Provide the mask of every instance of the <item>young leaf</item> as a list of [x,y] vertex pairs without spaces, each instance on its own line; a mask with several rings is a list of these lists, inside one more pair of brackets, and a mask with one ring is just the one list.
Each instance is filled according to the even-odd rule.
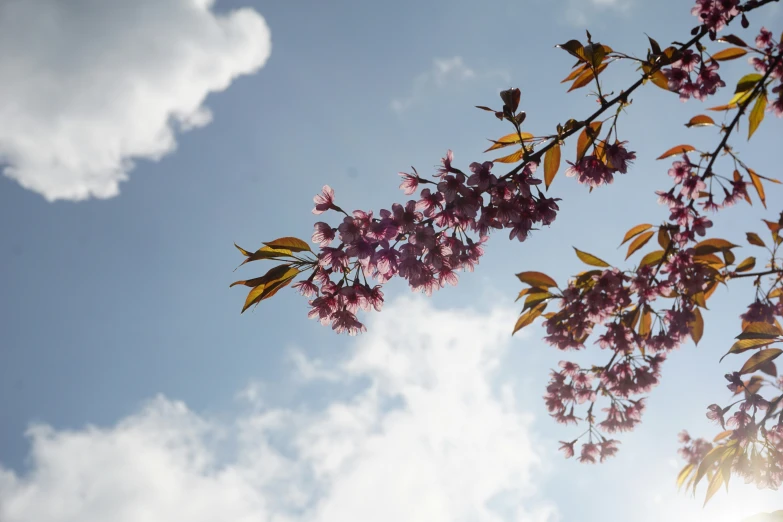
[[652,238],[655,233],[654,231],[647,231],[634,239],[629,246],[627,251],[626,260],[634,253],[641,248]]
[[512,332],[512,335],[521,329],[530,324],[546,309],[547,303],[541,303],[521,315],[517,321]]
[[[735,90],[735,94],[746,93],[753,90],[757,84],[763,77],[761,74],[756,73],[752,73],[742,77],[738,82]],[[733,102],[738,100],[732,100]]]
[[748,359],[740,370],[740,374],[746,374],[755,372],[762,365],[777,358],[783,351],[783,350],[775,348],[770,348],[768,349],[764,349],[754,354]]
[[544,288],[557,287],[557,284],[555,280],[543,273],[534,271],[527,271],[516,274],[520,281],[530,285],[533,287],[542,287]]
[[701,126],[706,126],[715,125],[714,120],[710,117],[706,115],[697,115],[690,119],[688,123],[685,124],[686,127]]
[[766,94],[762,92],[757,98],[750,112],[749,116],[748,139],[749,140],[760,124],[764,117],[766,106],[767,108],[767,98]]
[[299,273],[298,269],[294,268],[289,265],[283,264],[272,268],[263,276],[256,279],[258,283],[250,292],[247,297],[243,308],[242,313],[254,304],[272,296],[283,286],[287,284]]
[[695,476],[694,485],[693,483],[694,493],[696,487],[705,474],[713,469],[714,465],[724,454],[729,449],[724,445],[715,447],[707,453],[700,463]]
[[577,141],[577,151],[576,158],[579,162],[600,133],[602,125],[602,122],[593,122],[588,126],[586,126],[580,134]]
[[722,472],[719,471],[714,474],[710,480],[706,494],[705,499],[703,506],[704,507],[715,493],[719,490],[724,480],[724,476]]
[[745,352],[745,351],[762,347],[775,343],[777,339],[743,339],[735,342],[727,353],[721,359],[721,360],[730,354],[735,354]]
[[737,47],[733,47],[722,50],[712,55],[712,59],[718,61],[724,61],[736,59],[741,57],[747,54],[747,50]]
[[585,263],[591,266],[604,267],[610,267],[611,265],[593,255],[579,250],[573,247],[576,252],[578,258]]
[[520,149],[510,155],[495,159],[494,162],[507,163],[515,163],[520,161],[524,155],[524,148],[520,148]]
[[504,136],[498,139],[497,141],[493,140],[488,140],[493,142],[492,146],[483,152],[487,152],[508,146],[520,143],[520,133],[523,140],[527,140],[533,138],[532,134],[526,132],[522,132],[518,133],[515,132]]
[[585,55],[584,48],[581,43],[577,40],[571,40],[563,44],[559,44],[554,47],[563,49],[567,51],[567,52],[581,61],[586,62],[587,60]]
[[704,322],[701,313],[698,308],[694,308],[694,320],[689,324],[690,332],[692,339],[697,346],[703,335],[704,327]]
[[650,265],[660,262],[663,258],[664,250],[658,250],[649,253],[645,255],[639,263],[639,267]]
[[282,237],[269,242],[265,242],[264,244],[269,247],[275,249],[286,249],[292,252],[311,251],[310,246],[303,240],[293,237]]
[[544,174],[545,186],[547,191],[559,169],[561,157],[560,143],[555,143],[554,146],[547,151],[544,158]]
[[759,175],[758,175],[751,169],[747,169],[749,175],[752,183],[765,209],[766,208],[765,193],[762,182]]
[[575,80],[572,85],[567,92],[571,92],[572,91],[583,87],[587,85],[595,78],[608,66],[608,62],[599,65],[596,70],[594,75],[592,68],[589,68],[580,74]]
[[564,79],[559,83],[564,83],[573,80],[581,74],[586,70],[589,70],[591,64],[584,63],[574,68],[570,74]]
[[755,266],[756,259],[753,257],[749,257],[744,260],[736,267],[735,272],[743,272],[747,271],[752,270]]
[[660,156],[656,159],[659,160],[664,159],[675,155],[682,154],[686,152],[695,151],[695,147],[688,145],[679,145],[674,147],[673,147],[665,152]]
[[694,465],[692,464],[688,464],[682,469],[678,475],[676,483],[678,489],[682,489],[681,488],[688,476],[693,471]]
[[723,239],[713,238],[698,242],[693,248],[696,255],[708,254],[728,250],[732,248],[736,248],[737,246]]
[[738,339],[765,339],[774,338],[779,336],[783,336],[783,330],[780,329],[777,324],[773,324],[762,322],[753,322],[746,325],[743,329],[743,333],[736,337]]
[[624,244],[629,240],[639,234],[651,228],[654,225],[648,224],[640,224],[635,226],[628,231],[625,235],[622,241],[620,247]]
[[747,241],[752,245],[763,247],[767,247],[766,246],[762,239],[756,233],[752,232],[747,232],[746,235]]
[[650,80],[655,85],[664,90],[671,92],[669,88],[669,83],[667,78],[661,70],[657,70],[650,76]]
[[730,43],[736,45],[744,47],[748,47],[748,45],[740,38],[732,34],[728,34],[730,35],[725,35],[717,39],[717,41],[722,42]]

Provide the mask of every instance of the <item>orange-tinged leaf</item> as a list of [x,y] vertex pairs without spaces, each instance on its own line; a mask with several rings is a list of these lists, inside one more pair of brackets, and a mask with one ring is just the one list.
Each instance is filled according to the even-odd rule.
[[584,63],[576,67],[575,67],[569,75],[559,83],[564,83],[573,80],[585,71],[589,69],[591,65]]
[[695,255],[709,254],[736,248],[737,246],[723,239],[717,238],[712,238],[699,242],[693,247]]
[[580,134],[577,141],[577,152],[576,157],[577,161],[580,161],[590,147],[595,141],[600,133],[602,125],[602,122],[593,122],[588,126],[586,126]]
[[766,94],[762,92],[757,98],[750,112],[749,116],[748,139],[749,140],[760,124],[764,117],[767,104],[767,98]]
[[655,264],[659,262],[663,259],[664,250],[658,250],[649,253],[645,255],[639,263],[639,267]]
[[490,140],[494,144],[483,152],[487,152],[508,146],[520,143],[520,135],[522,136],[522,140],[528,140],[534,137],[531,133],[523,132],[518,133],[514,132],[514,133],[509,134],[502,137],[497,140]]
[[697,307],[694,311],[694,320],[689,324],[690,332],[692,338],[695,343],[697,346],[703,335],[704,327],[704,322],[701,313]]
[[546,309],[547,303],[541,303],[522,314],[517,321],[512,332],[512,335],[521,329],[530,324]]
[[292,280],[300,271],[292,266],[283,264],[272,268],[263,276],[255,280],[258,284],[251,290],[246,299],[242,312],[254,304],[273,295],[283,286]]
[[544,180],[546,189],[548,189],[559,170],[561,158],[561,149],[559,143],[555,143],[554,146],[547,151],[544,158]]
[[735,103],[729,103],[729,104],[713,107],[707,109],[707,110],[714,111],[726,111],[731,110],[737,108],[737,104]]
[[250,287],[255,287],[259,285],[264,283],[264,276],[256,278],[249,280],[243,280],[237,281],[231,284],[230,288],[238,285],[242,285]]
[[736,47],[724,49],[712,55],[712,59],[718,61],[724,61],[736,59],[741,57],[747,54],[747,51],[744,49]]
[[756,233],[752,232],[747,232],[746,235],[747,241],[752,245],[763,247],[767,247],[766,246],[763,240]]
[[706,126],[715,125],[714,120],[710,117],[706,115],[697,115],[690,119],[688,123],[685,124],[686,127],[701,126]]
[[777,358],[783,351],[783,350],[775,348],[770,348],[768,349],[764,349],[754,354],[748,359],[740,370],[740,374],[746,374],[755,372],[762,365]]
[[570,40],[563,44],[559,44],[554,47],[563,49],[567,51],[567,52],[581,61],[585,62],[587,61],[585,53],[584,48],[581,43],[577,40]]
[[755,257],[748,257],[739,264],[736,268],[736,272],[743,272],[751,270],[755,267],[756,260]]
[[629,240],[639,234],[651,228],[654,225],[648,224],[639,224],[627,231],[621,243],[621,246]]
[[668,80],[661,70],[656,70],[650,77],[650,79],[655,85],[664,90],[671,92],[668,85]]
[[764,207],[766,208],[765,196],[765,192],[760,177],[751,169],[747,169],[752,183]]
[[234,243],[234,246],[245,256],[250,256],[253,254]]
[[545,287],[543,288],[557,287],[557,284],[555,280],[543,273],[534,271],[527,271],[516,274],[520,281],[530,285],[533,287]]
[[583,87],[587,85],[608,66],[608,61],[599,65],[596,70],[595,75],[590,67],[581,73],[574,81],[572,85],[567,92],[571,92],[572,91]]
[[667,158],[675,155],[682,154],[686,152],[695,151],[695,147],[690,145],[684,144],[673,147],[665,152],[657,158],[659,160]]
[[510,155],[495,159],[494,162],[507,163],[514,163],[518,162],[523,158],[524,154],[524,150],[525,149],[521,148]]
[[265,245],[274,249],[286,249],[292,252],[311,251],[310,246],[303,240],[293,237],[282,237],[269,242],[264,242]]
[[641,248],[655,235],[655,231],[647,231],[634,239],[629,246],[627,251],[626,260],[634,253]]
[[262,284],[257,286],[250,291],[243,306],[241,314],[251,306],[256,303],[260,301],[263,294],[264,289],[264,285]]
[[576,252],[577,257],[585,263],[591,266],[604,267],[611,267],[608,263],[593,255],[582,251],[573,247]]

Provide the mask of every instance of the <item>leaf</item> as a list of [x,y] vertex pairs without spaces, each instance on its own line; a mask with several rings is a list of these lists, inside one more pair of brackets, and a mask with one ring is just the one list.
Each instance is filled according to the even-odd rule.
[[591,266],[604,267],[610,267],[611,265],[593,255],[579,250],[573,247],[575,251],[578,258],[585,263]]
[[577,141],[577,152],[576,157],[577,161],[580,161],[588,149],[594,142],[597,137],[600,133],[602,125],[602,122],[593,122],[588,126],[586,126],[580,134]]
[[668,230],[664,227],[659,227],[658,233],[657,240],[662,249],[667,249],[670,243],[670,239]]
[[688,123],[685,124],[686,127],[701,126],[706,126],[715,125],[714,120],[710,117],[706,115],[697,115],[690,119]]
[[639,263],[639,267],[650,265],[657,263],[663,259],[664,250],[658,250],[649,253],[645,255]]
[[282,237],[269,242],[264,242],[265,245],[274,249],[286,249],[292,252],[311,251],[310,246],[303,240],[293,237]]
[[733,434],[733,430],[725,430],[714,437],[713,442],[718,442],[732,435]]
[[735,94],[747,93],[751,91],[755,88],[757,84],[763,77],[761,74],[756,73],[752,73],[742,77],[738,82],[735,90]]
[[620,245],[621,246],[629,240],[639,234],[651,228],[654,225],[648,224],[639,224],[627,231]]
[[758,370],[764,373],[773,377],[777,377],[777,370],[775,365],[773,361],[769,361],[759,367]]
[[738,107],[736,103],[729,103],[729,104],[713,107],[707,109],[707,110],[716,111],[727,111]]
[[749,257],[744,260],[736,267],[735,272],[743,272],[751,270],[755,267],[756,260],[755,257]]
[[679,145],[674,147],[673,147],[665,152],[660,156],[656,159],[659,160],[664,159],[672,156],[696,150],[694,146],[688,145]]
[[717,39],[716,41],[729,43],[740,46],[747,47],[749,46],[740,38],[732,34],[728,34],[730,35],[725,35]]
[[652,315],[649,306],[645,305],[643,314],[642,313],[638,332],[640,336],[645,337],[651,332],[652,320]]
[[596,70],[594,75],[592,68],[589,68],[580,74],[574,81],[572,85],[567,92],[571,92],[572,91],[583,87],[587,85],[595,78],[608,66],[608,62],[599,65]]
[[526,132],[522,132],[518,133],[515,132],[504,136],[498,139],[497,141],[493,140],[488,140],[493,142],[492,146],[483,152],[487,152],[515,144],[520,143],[519,135],[521,135],[523,140],[527,140],[533,138],[532,134]]
[[276,248],[265,246],[256,251],[257,252],[250,253],[237,246],[237,248],[248,256],[240,265],[241,266],[249,262],[266,259],[278,259],[290,256],[292,255],[292,251],[288,249]]
[[655,231],[649,231],[640,235],[633,240],[629,246],[627,251],[626,260],[634,253],[641,248],[655,235]]
[[749,244],[762,247],[766,247],[766,246],[762,239],[756,233],[752,232],[747,232],[746,235],[747,240]]
[[783,336],[783,331],[777,325],[763,322],[752,322],[745,327],[740,335],[736,337],[738,339],[755,338],[774,338],[778,336]]
[[692,337],[695,344],[696,344],[697,346],[703,335],[704,327],[704,322],[701,313],[698,308],[695,308],[693,312],[694,312],[694,319],[689,325],[691,337]]
[[735,354],[744,352],[748,350],[764,347],[777,342],[776,339],[743,339],[734,343],[730,349],[725,355],[721,357],[720,361],[730,354]]
[[694,491],[699,482],[707,472],[707,471],[712,469],[714,465],[723,455],[728,450],[727,446],[722,445],[715,447],[707,453],[700,463],[696,473],[693,487]]
[[555,177],[560,167],[561,155],[560,143],[555,143],[554,146],[547,151],[544,158],[544,174],[545,186],[547,190]]
[[656,70],[650,77],[650,79],[653,83],[655,85],[662,89],[670,92],[668,80],[661,70]]
[[765,192],[759,175],[758,175],[751,169],[746,169],[750,177],[752,183],[765,209],[766,207],[765,196]]
[[737,246],[723,239],[713,238],[699,242],[693,247],[695,255],[709,254],[731,249],[732,248],[736,248]]
[[747,51],[744,49],[736,47],[724,49],[712,55],[712,59],[718,61],[726,61],[736,59],[741,57],[747,54]]
[[748,139],[749,140],[760,124],[763,121],[767,104],[767,98],[766,94],[762,92],[757,98],[750,112],[749,116]]
[[570,40],[563,44],[559,44],[554,47],[559,48],[566,50],[567,52],[581,61],[586,62],[587,60],[585,55],[584,48],[581,43],[577,40]]
[[775,348],[767,348],[769,349],[764,349],[754,354],[748,359],[740,370],[740,374],[746,374],[755,372],[758,368],[766,363],[775,359],[783,352],[783,350]]
[[243,308],[242,313],[254,304],[273,295],[283,286],[287,284],[299,273],[298,269],[285,264],[271,268],[264,276],[257,278],[258,283],[250,292],[247,297]]
[[557,284],[555,280],[543,273],[534,271],[529,271],[516,274],[520,281],[535,287],[542,287],[544,288],[557,287]]
[[705,499],[703,506],[704,507],[715,493],[719,490],[724,481],[724,476],[722,472],[718,472],[713,475],[710,481],[706,494]]
[[524,304],[523,311],[532,308],[541,303],[550,299],[555,296],[549,292],[540,292],[536,293],[530,293],[526,299]]
[[520,148],[520,149],[510,155],[495,159],[494,162],[507,163],[515,163],[520,161],[523,157],[525,152],[524,148]]
[[563,83],[574,80],[578,76],[584,72],[585,70],[589,70],[590,64],[585,63],[575,67],[569,75],[559,83]]
[[521,315],[517,321],[515,325],[513,330],[512,335],[521,329],[530,324],[546,309],[547,303],[540,303],[540,304],[529,310]]
[[688,464],[682,469],[678,475],[676,482],[678,489],[680,489],[690,473],[693,471],[694,465],[692,464]]

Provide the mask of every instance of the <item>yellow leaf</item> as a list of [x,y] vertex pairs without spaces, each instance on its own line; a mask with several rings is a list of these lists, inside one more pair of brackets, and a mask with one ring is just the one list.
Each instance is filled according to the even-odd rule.
[[254,280],[258,283],[250,292],[247,297],[242,312],[246,311],[249,307],[256,303],[273,296],[281,287],[287,285],[299,272],[298,268],[294,268],[289,265],[283,264],[272,268],[263,276]]
[[596,74],[594,76],[593,70],[589,68],[581,73],[575,80],[572,85],[567,92],[570,92],[576,89],[583,87],[587,85],[599,74],[608,66],[608,62],[600,64],[596,70]]
[[532,271],[527,271],[516,274],[520,281],[535,287],[542,287],[546,288],[553,287],[557,287],[557,284],[555,280],[543,273]]
[[738,247],[724,239],[712,238],[700,242],[693,246],[695,255],[700,255],[714,253],[732,249]]
[[755,257],[748,257],[739,264],[736,268],[736,272],[743,272],[751,270],[755,267],[756,260]]
[[517,133],[515,132],[504,136],[500,138],[496,141],[492,139],[493,145],[483,152],[487,152],[508,146],[520,143],[520,135],[522,136],[522,140],[526,141],[534,137],[531,133],[523,132]]
[[547,303],[541,303],[524,313],[520,316],[515,325],[513,330],[512,335],[521,329],[530,324],[546,309]]
[[578,137],[577,144],[577,149],[576,160],[580,161],[587,151],[588,149],[594,142],[600,133],[602,125],[602,122],[592,122],[589,126],[585,127]]
[[293,237],[282,237],[269,242],[265,242],[264,244],[269,247],[275,249],[286,249],[292,252],[311,251],[310,246],[303,240]]
[[544,158],[544,176],[545,186],[547,190],[559,170],[561,158],[561,151],[559,143],[555,143],[554,146],[547,151]]
[[634,253],[641,248],[652,238],[655,233],[654,231],[647,231],[634,239],[629,246],[627,251],[626,260]]
[[523,158],[524,154],[524,150],[525,149],[521,148],[510,155],[495,159],[494,162],[507,163],[514,163],[518,162]]
[[718,61],[723,61],[732,60],[743,56],[747,54],[747,50],[737,47],[733,47],[722,50],[712,55],[712,59]]
[[765,196],[765,192],[759,175],[755,173],[752,169],[747,169],[752,183],[764,207],[766,208]]
[[644,256],[640,262],[639,267],[650,265],[660,262],[663,258],[664,250],[659,250],[648,253]]
[[706,493],[705,500],[703,507],[706,505],[711,498],[720,488],[723,483],[724,477],[721,472],[718,472],[713,475],[711,479]]
[[746,374],[755,372],[759,367],[777,358],[783,351],[783,350],[775,348],[767,348],[769,349],[764,349],[754,354],[748,359],[740,370],[740,374]]
[[688,464],[681,470],[677,478],[676,484],[679,490],[690,473],[693,471],[694,465],[692,464]]
[[573,247],[579,259],[585,263],[592,266],[605,267],[610,267],[611,265],[593,255],[579,250]]
[[767,104],[767,99],[766,94],[762,92],[756,99],[753,107],[750,112],[749,117],[748,140],[749,140],[760,124],[764,117]]
[[654,225],[648,224],[640,224],[635,226],[628,231],[625,235],[621,243],[621,246],[629,240],[639,234],[651,228]]
[[684,145],[680,145],[673,147],[665,152],[656,159],[660,160],[676,155],[697,150],[693,146],[685,144]]
[[668,85],[668,80],[661,70],[657,70],[651,75],[650,79],[655,85],[664,90],[671,92]]
[[694,311],[694,319],[689,325],[691,337],[692,337],[695,343],[697,346],[703,335],[704,327],[704,322],[700,311],[697,307]]
[[763,247],[767,247],[766,246],[763,240],[756,233],[752,232],[747,232],[746,235],[747,241],[752,245]]

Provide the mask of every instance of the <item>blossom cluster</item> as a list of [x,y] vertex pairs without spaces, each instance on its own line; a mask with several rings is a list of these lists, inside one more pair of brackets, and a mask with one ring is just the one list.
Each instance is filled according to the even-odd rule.
[[681,101],[686,101],[692,97],[701,101],[716,93],[717,89],[726,85],[718,73],[719,63],[714,61],[703,62],[701,56],[689,49],[682,51],[678,60],[672,63],[670,68],[661,69],[668,82],[669,90],[679,93]]
[[[557,199],[544,196],[537,187],[542,181],[534,175],[537,165],[532,161],[520,169],[499,178],[492,172],[493,162],[471,163],[469,175],[454,167],[452,151],[447,152],[433,180],[422,178],[414,169],[412,173],[400,173],[403,179],[400,187],[408,196],[424,185],[417,198],[378,212],[356,210],[350,215],[335,204],[333,189],[327,186],[314,198],[316,215],[332,209],[346,215],[336,228],[324,222],[316,222],[312,240],[321,247],[311,277],[294,285],[304,295],[311,297],[309,315],[336,330],[353,335],[365,329],[356,316],[358,310],[380,309],[383,302],[382,285],[397,275],[406,280],[413,291],[421,291],[428,295],[447,285],[457,285],[457,271],[472,271],[484,252],[483,245],[492,230],[507,229],[510,238],[524,242],[536,225],[549,225],[555,220],[558,210]],[[378,284],[370,285],[371,278]]]
[[771,111],[778,117],[783,117],[783,61],[778,57],[783,51],[783,42],[776,42],[771,32],[763,26],[755,39],[755,45],[761,51],[761,56],[754,56],[749,59],[749,63],[761,74],[766,74],[772,68],[773,68],[769,73],[769,77],[778,83],[770,88],[770,92],[777,95],[767,108],[767,110]]

